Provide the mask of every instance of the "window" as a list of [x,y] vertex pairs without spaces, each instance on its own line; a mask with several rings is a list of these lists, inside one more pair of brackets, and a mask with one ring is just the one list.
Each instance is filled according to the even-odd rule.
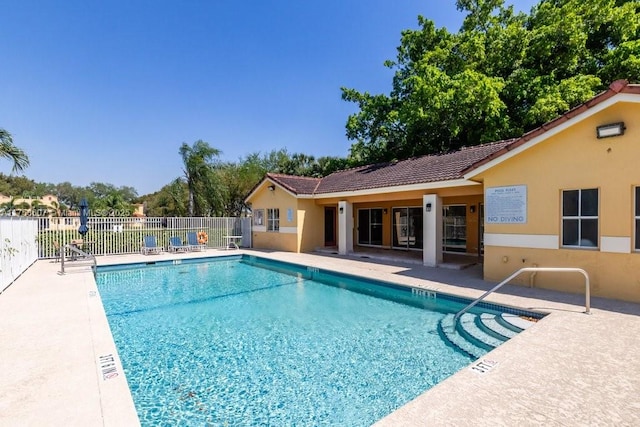
[[269,208],[271,209],[267,209],[267,231],[272,231],[276,232],[279,231],[279,209],[273,209]]
[[635,187],[635,210],[634,214],[635,218],[635,242],[634,249],[640,251],[640,187]]
[[257,226],[261,226],[265,225],[264,222],[264,209],[256,209],[254,212],[254,225]]
[[583,189],[579,190],[568,190],[562,192],[562,246],[596,248],[598,244],[598,214],[599,196],[598,189]]

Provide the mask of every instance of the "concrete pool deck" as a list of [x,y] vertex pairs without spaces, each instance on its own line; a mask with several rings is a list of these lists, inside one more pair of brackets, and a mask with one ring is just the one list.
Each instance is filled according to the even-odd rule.
[[[599,425],[636,426],[640,424],[640,304],[592,298],[592,315],[584,314],[584,296],[508,285],[489,297],[488,301],[551,313],[535,325],[481,358],[493,367],[482,373],[467,367],[378,422],[376,426],[472,425],[476,426],[517,425]],[[58,425],[77,426],[134,426],[139,424],[92,273],[86,268],[71,269],[64,275],[57,274],[61,264],[40,259],[0,295],[0,361],[4,368],[0,381],[0,426]],[[475,298],[495,284],[482,280],[478,265],[460,271],[385,260],[276,252],[209,250],[185,254],[137,255],[98,257],[98,264],[103,265],[198,257],[220,256],[244,253],[464,296]]]

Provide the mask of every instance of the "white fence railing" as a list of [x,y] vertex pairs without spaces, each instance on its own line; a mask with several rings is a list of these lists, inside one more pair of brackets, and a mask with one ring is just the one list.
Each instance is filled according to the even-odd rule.
[[170,237],[176,236],[186,242],[188,232],[203,232],[207,234],[207,248],[224,248],[228,241],[227,236],[242,236],[241,246],[251,247],[251,218],[245,218],[177,217],[173,218],[151,217],[89,217],[88,222],[89,232],[83,237],[78,233],[79,223],[78,218],[60,217],[38,217],[38,238],[39,258],[55,258],[58,254],[59,248],[74,241],[82,239],[82,249],[94,255],[108,255],[138,253],[140,252],[144,236],[151,235],[155,236],[158,245],[166,248]]
[[33,218],[15,217],[2,217],[0,220],[0,292],[7,288],[13,281],[38,259],[38,248],[37,244],[38,232],[38,220]]

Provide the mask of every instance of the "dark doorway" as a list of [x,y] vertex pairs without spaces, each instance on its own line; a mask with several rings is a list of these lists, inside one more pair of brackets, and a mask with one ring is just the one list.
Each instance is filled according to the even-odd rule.
[[325,247],[329,247],[336,246],[336,207],[325,207],[324,216],[325,220],[324,243]]

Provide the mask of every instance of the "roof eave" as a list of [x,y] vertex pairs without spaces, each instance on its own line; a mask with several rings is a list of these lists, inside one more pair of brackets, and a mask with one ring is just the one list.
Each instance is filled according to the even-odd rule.
[[266,175],[254,188],[245,199],[245,203],[249,203],[249,201],[257,192],[263,185],[267,180],[271,183],[295,198],[299,198],[302,196],[293,192],[284,186],[280,183]]
[[337,198],[342,198],[358,196],[393,193],[412,191],[432,190],[445,188],[481,185],[479,183],[463,179],[452,179],[454,180],[435,181],[433,182],[385,187],[378,187],[361,190],[344,191],[325,193],[316,194],[312,197],[316,199]]
[[640,103],[640,91],[632,90],[613,93],[606,92],[604,93],[610,95],[602,98],[594,105],[595,98],[570,111],[574,114],[570,117],[564,115],[533,130],[524,135],[502,149],[495,152],[464,170],[463,175],[464,179],[470,180],[489,169],[542,142],[611,106],[619,102],[629,102]]

